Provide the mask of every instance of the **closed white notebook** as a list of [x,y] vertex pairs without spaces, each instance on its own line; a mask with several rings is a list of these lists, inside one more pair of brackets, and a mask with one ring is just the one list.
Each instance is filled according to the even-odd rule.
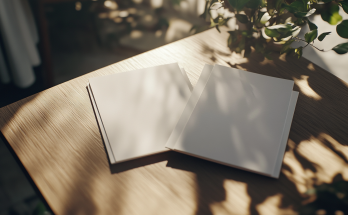
[[149,68],[115,74],[106,76],[91,78],[87,87],[91,96],[91,100],[100,129],[107,151],[110,163],[112,164],[167,151],[165,145],[179,118],[191,94],[192,87],[185,72],[180,69],[177,63],[173,63]]
[[298,92],[292,92],[294,81],[276,78],[218,65],[212,66],[206,65],[196,85],[182,115],[165,147],[184,153],[223,164],[266,175],[272,177],[278,178],[285,149],[298,96]]

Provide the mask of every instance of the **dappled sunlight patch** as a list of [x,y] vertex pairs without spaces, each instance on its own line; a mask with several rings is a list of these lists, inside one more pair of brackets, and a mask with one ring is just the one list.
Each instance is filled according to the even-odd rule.
[[323,98],[318,94],[309,86],[308,81],[309,76],[302,75],[300,79],[294,78],[295,83],[299,88],[301,92],[302,93],[307,96],[316,100],[320,100]]
[[256,206],[256,208],[260,215],[261,214],[296,214],[296,213],[291,207],[287,208],[280,208],[283,196],[282,194],[276,194],[276,195],[268,197],[260,204]]
[[286,57],[288,56],[285,54],[283,54],[279,56],[279,60],[284,61],[282,62],[287,62]]
[[[230,61],[232,57],[233,65],[237,65],[237,68],[239,65],[237,64],[245,64],[249,62],[249,59],[245,58],[239,54],[234,52],[232,52],[231,56],[225,56],[229,58]],[[238,68],[241,69],[246,70],[245,68]]]
[[315,71],[315,69],[313,63],[309,63],[307,67],[307,69],[312,70],[310,71]]
[[261,63],[260,61],[260,66],[264,66],[269,64],[272,65],[274,64],[274,61],[272,60],[270,60],[265,57],[263,61]]
[[[319,185],[325,183],[332,183],[335,176],[341,174],[344,180],[348,180],[348,167],[347,162],[348,146],[344,146],[338,142],[329,135],[322,132],[318,137],[312,137],[299,143],[297,146],[292,140],[289,140],[289,150],[285,153],[284,160],[284,164],[290,168],[283,168],[282,171],[295,185],[300,193],[305,193],[310,188],[316,185]],[[306,160],[309,163],[307,165],[297,159],[299,156]]]
[[247,190],[247,184],[243,182],[238,182],[233,180],[229,180],[225,179],[223,185],[224,189],[233,192],[226,192],[226,198],[224,201],[220,202],[215,202],[210,205],[211,210],[213,213],[211,214],[243,214],[246,212],[244,211],[249,211],[249,207],[251,202],[251,198],[248,193]]
[[[303,141],[299,144],[297,148],[297,152],[304,157],[311,163],[315,164],[316,168],[316,172],[314,174],[315,179],[317,184],[326,183],[331,183],[334,176],[338,174],[342,174],[345,179],[348,179],[348,166],[346,162],[336,153],[326,145],[322,142],[324,141],[326,135],[321,135],[317,138],[312,138],[308,140]],[[342,152],[347,150],[346,146],[341,147],[345,147],[337,150]],[[335,146],[336,144],[334,141],[333,143]]]
[[289,150],[285,153],[283,163],[286,165],[290,168],[289,170],[285,168],[282,169],[282,173],[292,182],[293,182],[297,189],[299,193],[304,193],[307,191],[308,187],[312,185],[312,183],[308,184],[308,180],[313,177],[313,172],[307,170],[303,168],[301,164],[295,156],[294,154],[294,150],[296,150],[296,144],[291,140],[289,140],[288,143]]

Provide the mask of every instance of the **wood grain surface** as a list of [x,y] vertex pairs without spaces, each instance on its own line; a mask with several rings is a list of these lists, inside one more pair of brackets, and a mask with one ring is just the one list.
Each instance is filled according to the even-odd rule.
[[[0,109],[0,129],[52,209],[55,214],[139,214],[143,215],[168,214],[296,214],[307,200],[306,190],[316,185],[342,180],[348,180],[348,110],[348,84],[306,60],[274,55],[274,61],[269,61],[254,53],[248,60],[231,53],[226,46],[227,33],[219,34],[216,30],[212,29],[111,65],[41,92]],[[191,82],[195,85],[205,63],[226,65],[262,74],[295,80],[295,90],[300,92],[282,168],[279,180],[224,166],[181,154],[170,152],[110,166],[98,128],[86,88],[87,78],[169,63],[176,61],[187,71]]]

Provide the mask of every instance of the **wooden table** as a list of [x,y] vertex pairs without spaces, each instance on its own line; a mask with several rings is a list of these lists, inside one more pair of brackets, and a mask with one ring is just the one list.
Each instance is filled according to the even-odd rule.
[[[226,46],[227,33],[219,34],[216,30],[212,29],[117,63],[72,80],[39,93],[0,109],[0,129],[55,214],[140,214],[145,215],[164,214],[292,214],[299,210],[308,197],[305,193],[312,186],[339,180],[348,180],[348,84],[306,60],[282,56],[278,58],[275,54],[274,61],[265,60],[254,53],[248,61],[232,54]],[[173,152],[162,154],[120,164],[110,167],[107,158],[86,88],[88,78],[168,63],[178,61],[180,65],[185,68],[194,86],[205,63],[228,65],[254,72],[294,80],[295,88],[300,94],[294,117],[280,178],[278,180],[202,160]]]

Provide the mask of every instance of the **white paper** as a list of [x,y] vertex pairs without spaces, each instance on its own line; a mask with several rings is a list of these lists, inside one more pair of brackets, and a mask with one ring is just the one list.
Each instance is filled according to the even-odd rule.
[[215,65],[209,77],[209,72],[204,76],[207,78],[200,79],[197,85],[201,84],[205,85],[204,90],[195,88],[183,114],[183,118],[181,118],[173,133],[177,137],[173,137],[175,143],[170,142],[165,146],[171,149],[209,160],[227,165],[233,166],[273,177],[277,177],[274,169],[279,159],[278,155],[282,144],[283,134],[288,136],[289,131],[284,131],[287,118],[292,119],[292,112],[291,117],[287,117],[292,94],[293,81],[266,76],[218,65]]
[[100,115],[96,115],[106,147],[109,157],[110,163],[115,163],[141,157],[166,151],[165,145],[184,108],[191,93],[190,89],[192,88],[186,73],[183,75],[177,63],[160,66],[106,76],[93,78],[90,79],[89,89],[94,100],[91,102]]

